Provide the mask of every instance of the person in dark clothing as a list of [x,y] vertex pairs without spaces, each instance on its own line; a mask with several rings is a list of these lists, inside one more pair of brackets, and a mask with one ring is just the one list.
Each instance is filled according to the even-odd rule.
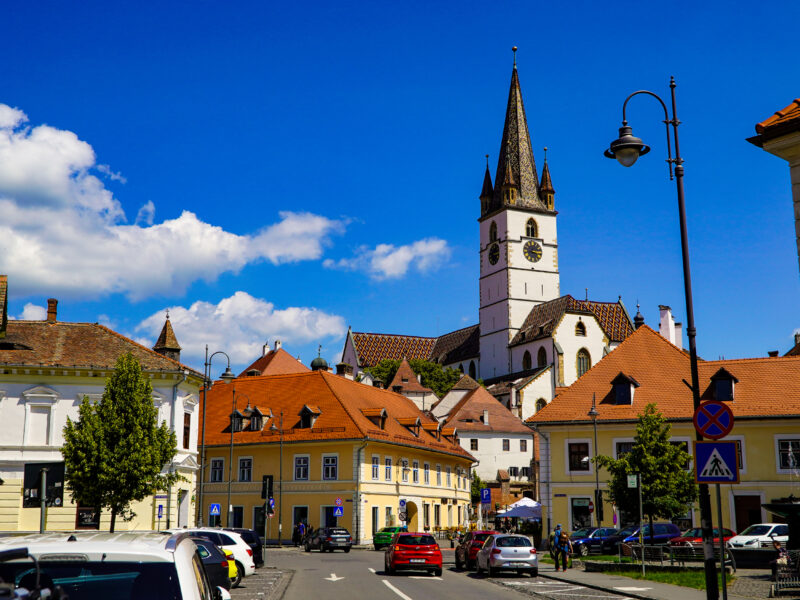
[[558,524],[554,532],[555,558],[555,571],[559,571],[559,562],[560,560],[564,571],[567,571],[568,556],[572,549],[568,534],[562,530],[561,524]]

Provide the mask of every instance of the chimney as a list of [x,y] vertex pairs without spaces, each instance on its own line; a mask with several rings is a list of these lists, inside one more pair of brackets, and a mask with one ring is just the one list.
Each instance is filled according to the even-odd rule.
[[274,345],[274,350],[276,351],[280,349],[281,349],[281,341],[278,339],[276,339]]
[[[800,345],[800,332],[794,333],[794,337],[795,345]],[[0,279],[0,297],[2,293],[2,282]]]
[[47,302],[48,303],[47,314],[47,322],[51,323],[55,323],[57,319],[57,308],[58,300],[53,298],[49,298]]
[[6,335],[7,325],[7,275],[0,275],[0,339],[4,339]]
[[780,356],[779,355],[779,351],[775,350],[771,351],[768,351],[768,356],[772,358]]
[[268,339],[265,344],[262,347],[262,356],[266,356],[269,352],[270,348]]
[[672,344],[676,344],[675,335],[675,322],[670,307],[665,305],[659,305],[659,333]]
[[342,362],[336,365],[336,374],[350,380],[354,380],[353,371],[353,367],[347,363]]
[[676,321],[674,330],[675,332],[675,345],[679,347],[679,348],[683,348],[682,341],[682,333],[683,329],[682,327],[682,323]]
[[488,409],[484,409],[486,410],[483,410],[482,420],[483,424],[488,426],[489,424],[489,413]]

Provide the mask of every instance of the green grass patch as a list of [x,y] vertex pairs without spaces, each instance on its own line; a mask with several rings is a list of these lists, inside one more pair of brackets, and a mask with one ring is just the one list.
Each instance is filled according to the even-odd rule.
[[[688,587],[700,590],[706,590],[705,579],[705,573],[701,570],[695,571],[673,572],[647,571],[643,577],[640,570],[630,570],[613,571],[613,575],[620,575],[639,580],[644,580]],[[728,574],[726,580],[729,587],[735,578],[732,575]],[[718,585],[721,586],[721,573],[718,573]]]

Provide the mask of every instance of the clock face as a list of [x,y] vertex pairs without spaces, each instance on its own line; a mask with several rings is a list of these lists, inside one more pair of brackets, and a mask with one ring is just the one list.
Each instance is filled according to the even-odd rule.
[[499,259],[500,254],[499,245],[495,242],[489,249],[488,255],[489,259],[489,262],[493,265],[497,263]]
[[541,259],[542,255],[542,248],[537,242],[533,241],[528,241],[523,248],[523,254],[527,260],[533,262],[537,262]]

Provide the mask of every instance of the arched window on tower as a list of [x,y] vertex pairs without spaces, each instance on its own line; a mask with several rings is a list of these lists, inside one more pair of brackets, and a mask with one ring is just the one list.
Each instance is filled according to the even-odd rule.
[[575,327],[575,335],[585,337],[586,335],[586,329],[585,324],[581,321],[579,320]]
[[497,226],[495,222],[493,221],[490,226],[490,234],[489,232],[490,241],[493,242],[497,240]]
[[532,366],[532,360],[530,352],[526,350],[524,353],[522,361],[522,369],[525,370],[530,370]]
[[469,370],[469,376],[473,379],[477,378],[476,377],[476,369],[474,361],[470,361]]
[[543,398],[539,398],[536,402],[535,407],[536,407],[536,411],[537,413],[547,405],[547,401]]
[[538,352],[537,359],[537,364],[540,368],[546,366],[547,362],[547,357],[545,348],[541,347]]
[[580,377],[590,369],[591,365],[591,360],[589,352],[584,348],[582,348],[578,351],[576,360],[577,368],[577,376]]
[[534,219],[530,218],[527,222],[526,227],[526,236],[529,237],[534,238],[538,237],[538,230],[537,225]]

